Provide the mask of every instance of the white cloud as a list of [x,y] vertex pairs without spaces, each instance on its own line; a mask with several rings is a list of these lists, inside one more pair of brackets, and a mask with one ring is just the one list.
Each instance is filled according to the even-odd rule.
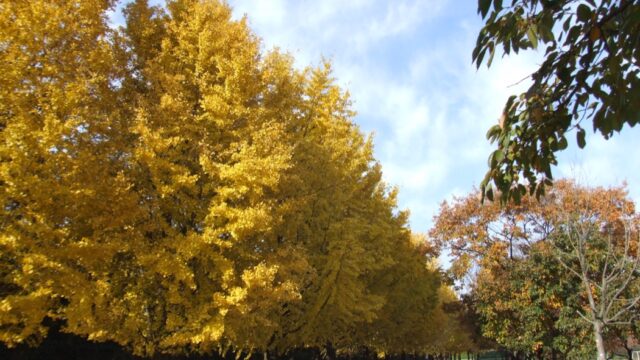
[[[272,0],[270,1],[253,1],[249,4],[250,11],[246,12],[251,14],[251,21],[258,21],[258,24],[263,24],[267,25],[272,24],[281,24],[288,20],[287,17],[287,8],[284,0]],[[238,3],[241,7],[242,2]]]
[[[399,204],[410,209],[412,228],[426,232],[440,203],[454,195],[463,195],[478,185],[487,169],[486,160],[492,148],[485,138],[486,130],[496,122],[509,95],[526,90],[527,81],[519,82],[533,71],[541,61],[542,53],[527,52],[505,58],[496,55],[491,69],[482,68],[478,71],[471,63],[471,53],[480,24],[473,4],[431,0],[377,1],[357,0],[345,2],[338,0],[312,1],[258,0],[231,0],[237,17],[247,12],[251,26],[264,40],[266,49],[276,46],[293,53],[299,67],[318,63],[323,55],[331,58],[337,81],[351,92],[357,114],[356,120],[364,131],[375,133],[376,156],[382,163],[386,181],[400,187]],[[636,149],[628,138],[620,139],[619,150],[611,150],[614,143],[588,138],[587,151],[578,151],[579,157],[563,155],[558,175],[572,176],[571,168],[596,176],[598,184],[614,184],[626,179],[631,184],[640,184],[640,154],[635,150],[627,157],[628,149]]]
[[341,57],[351,57],[360,55],[382,42],[409,32],[421,23],[427,21],[435,16],[447,1],[440,0],[409,0],[388,2],[380,0],[376,1],[354,0],[345,2],[340,0],[310,1],[291,1],[238,0],[230,2],[237,18],[247,13],[251,26],[262,36],[267,49],[276,46],[289,51],[301,58],[296,62],[300,67],[316,62],[323,55],[332,58],[339,53]]
[[559,155],[559,165],[556,171],[557,177],[568,177],[576,179],[581,184],[589,186],[618,186],[627,183],[630,197],[638,204],[640,204],[640,148],[636,145],[640,134],[640,129],[625,127],[620,134],[615,134],[611,139],[605,140],[599,133],[587,135],[587,146],[583,149],[579,149],[576,144],[574,132],[568,135],[570,147]]

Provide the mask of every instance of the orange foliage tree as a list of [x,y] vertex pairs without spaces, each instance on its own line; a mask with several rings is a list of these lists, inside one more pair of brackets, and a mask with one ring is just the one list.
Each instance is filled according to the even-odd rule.
[[[480,298],[485,334],[507,347],[533,353],[546,346],[551,351],[563,351],[570,347],[567,342],[585,331],[586,322],[576,322],[578,310],[589,314],[589,293],[592,287],[585,287],[583,279],[579,277],[580,267],[570,270],[580,263],[580,253],[577,245],[570,248],[576,224],[594,230],[582,237],[585,244],[583,253],[590,269],[589,279],[600,279],[604,273],[611,277],[614,259],[630,259],[629,263],[615,265],[621,270],[613,276],[621,281],[616,288],[621,292],[594,287],[598,299],[614,294],[618,302],[625,299],[627,306],[617,310],[630,310],[636,303],[632,292],[637,290],[634,273],[638,261],[636,242],[622,230],[636,223],[635,205],[628,198],[624,187],[608,188],[587,188],[566,180],[560,181],[540,201],[526,195],[519,204],[510,203],[503,206],[496,202],[480,201],[481,195],[477,192],[442,205],[430,234],[440,249],[449,251],[452,257],[451,273],[454,278],[469,283],[474,294]],[[609,267],[598,259],[608,253]],[[611,239],[609,244],[602,245],[602,239]]]

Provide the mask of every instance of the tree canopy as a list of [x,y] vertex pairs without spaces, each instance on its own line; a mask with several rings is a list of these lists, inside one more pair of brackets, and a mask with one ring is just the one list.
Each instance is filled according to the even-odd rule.
[[635,126],[640,120],[640,4],[634,0],[513,0],[507,3],[500,0],[478,0],[478,10],[485,22],[478,36],[472,59],[478,67],[486,62],[489,67],[496,53],[510,54],[529,49],[543,48],[545,53],[543,62],[531,76],[532,83],[526,92],[508,99],[499,123],[489,129],[486,137],[498,147],[489,157],[489,169],[481,185],[482,195],[493,199],[493,186],[500,190],[501,200],[518,200],[527,192],[538,195],[544,194],[545,187],[553,182],[552,166],[557,164],[557,153],[568,146],[567,137],[574,131],[578,147],[584,148],[586,131],[598,132],[607,139],[623,129],[624,125]]
[[430,234],[440,250],[448,250],[452,257],[451,276],[466,284],[480,320],[483,335],[509,350],[555,358],[593,358],[595,346],[594,325],[597,318],[601,323],[600,336],[612,343],[618,331],[626,336],[631,333],[640,300],[640,291],[637,271],[640,261],[638,254],[638,215],[624,188],[587,188],[570,181],[559,181],[540,200],[529,194],[517,204],[511,202],[504,205],[497,201],[480,203],[480,191],[443,203]]
[[258,352],[280,354],[296,348],[329,347],[347,353],[365,347],[381,353],[443,351],[452,347],[448,339],[433,340],[434,329],[456,319],[441,312],[443,304],[455,301],[430,259],[424,239],[409,231],[406,212],[396,209],[396,191],[382,182],[382,169],[373,156],[372,139],[365,137],[354,123],[348,94],[333,83],[329,63],[296,71],[291,57],[276,51],[261,52],[259,39],[250,31],[245,20],[233,21],[230,8],[217,0],[172,0],[163,8],[149,6],[146,0],[131,1],[124,9],[126,24],[116,31],[108,26],[105,14],[115,6],[112,0],[64,1],[5,1],[0,7],[0,307],[0,341],[9,346],[36,344],[47,336],[51,320],[61,324],[61,330],[97,341],[113,341],[141,355],[164,353]]

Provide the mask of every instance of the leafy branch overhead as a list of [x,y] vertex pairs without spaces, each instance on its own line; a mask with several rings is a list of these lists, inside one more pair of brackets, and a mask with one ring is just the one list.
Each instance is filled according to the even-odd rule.
[[482,195],[493,200],[494,185],[500,192],[501,201],[518,200],[528,192],[539,197],[553,181],[552,166],[557,164],[557,153],[568,147],[568,136],[575,136],[578,146],[583,149],[586,144],[586,131],[592,129],[607,139],[627,125],[634,126],[640,119],[640,2],[636,0],[512,0],[508,6],[501,0],[478,0],[478,11],[485,21],[472,54],[473,61],[479,68],[485,61],[489,67],[497,51],[506,55],[529,49],[545,48],[544,61],[531,76],[532,83],[526,92],[508,99],[499,123],[488,130],[487,138],[497,146],[489,158],[489,169],[481,185]]

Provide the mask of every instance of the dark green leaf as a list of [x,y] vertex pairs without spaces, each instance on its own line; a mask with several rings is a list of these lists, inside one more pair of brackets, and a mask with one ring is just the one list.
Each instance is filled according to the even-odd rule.
[[581,31],[581,28],[577,26],[573,26],[569,31],[565,40],[565,45],[572,45],[577,41]]
[[543,159],[543,163],[541,165],[543,166],[543,170],[547,178],[552,179],[553,179],[552,174],[551,168],[551,164],[547,159]]
[[577,19],[582,22],[586,22],[590,20],[592,11],[591,10],[588,6],[584,4],[580,4],[577,9]]
[[580,128],[577,132],[577,141],[578,145],[581,149],[585,147],[586,143],[585,138],[586,133],[584,129]]
[[487,67],[490,67],[495,54],[495,51],[494,44],[492,43],[489,44],[490,55],[487,63]]
[[533,24],[528,30],[527,32],[527,36],[533,48],[536,49],[538,45],[538,41],[536,33],[536,28]]
[[485,48],[480,51],[476,60],[476,67],[478,68],[481,66],[483,58],[484,58],[486,52],[486,48]]
[[499,124],[492,126],[488,131],[486,135],[486,138],[491,141],[493,141],[500,133],[502,129],[501,128]]
[[503,5],[502,6],[503,0],[494,0],[493,3],[495,11],[499,11],[501,10]]
[[561,136],[559,141],[558,144],[558,150],[563,150],[567,148],[568,144],[568,142],[565,136]]
[[486,198],[490,201],[494,201],[493,189],[491,188],[490,188],[484,193],[486,194]]
[[543,195],[544,197],[545,191],[544,184],[539,184],[541,185],[538,185],[535,191],[535,195],[537,199],[540,199]]
[[570,17],[568,18],[567,18],[563,24],[563,31],[566,32],[569,30],[571,23],[572,18]]
[[489,8],[491,4],[491,0],[478,0],[478,13],[480,13],[483,19],[484,18],[485,18],[488,12]]
[[552,31],[553,30],[554,22],[552,15],[545,15],[538,24],[538,28],[537,29],[539,33],[541,38],[546,42],[550,42],[554,41],[555,37]]
[[[514,200],[515,204],[520,204],[522,195],[519,188],[515,188],[511,193],[512,198],[513,196],[513,202]],[[508,199],[504,199],[502,200],[506,200]]]

